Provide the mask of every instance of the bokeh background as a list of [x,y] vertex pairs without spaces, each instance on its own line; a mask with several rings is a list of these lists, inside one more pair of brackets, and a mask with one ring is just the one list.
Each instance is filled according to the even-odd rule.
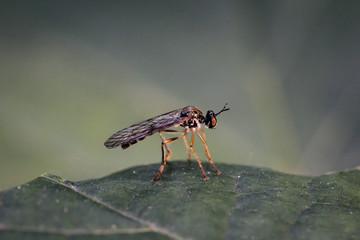
[[[218,112],[227,101],[231,110],[219,116],[217,130],[207,130],[207,139],[214,161],[268,167],[290,173],[314,175],[360,166],[360,75],[360,4],[356,1],[288,1],[284,0],[266,1],[95,1],[0,1],[0,190],[29,181],[45,172],[56,174],[71,180],[77,180],[100,177],[128,167],[142,164],[161,163],[160,137],[154,136],[123,151],[119,148],[108,150],[102,144],[113,133],[136,122],[188,105],[195,105],[205,112],[210,109]],[[181,141],[172,144],[173,159],[186,159],[186,152]],[[202,145],[197,141],[194,148],[205,162]]]

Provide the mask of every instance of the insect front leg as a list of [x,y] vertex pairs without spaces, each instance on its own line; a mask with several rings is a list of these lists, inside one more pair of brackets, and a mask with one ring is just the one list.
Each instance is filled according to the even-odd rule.
[[[158,180],[163,171],[167,161],[168,161],[172,153],[167,144],[177,140],[178,139],[184,137],[187,133],[187,131],[184,132],[179,136],[167,139],[166,139],[162,136],[161,132],[173,132],[177,130],[162,130],[159,134],[162,140],[161,146],[162,150],[162,161],[161,165],[158,170],[155,176],[152,180],[152,182],[154,182]],[[166,150],[166,155],[164,158],[164,146]]]
[[198,130],[204,135],[202,136],[200,135],[198,131],[196,131],[196,133],[202,142],[203,142],[204,146],[205,156],[206,154],[207,159],[212,167],[216,173],[218,175],[222,173],[216,168],[210,155],[208,147],[206,143],[205,134],[203,130],[202,129]]
[[208,178],[205,173],[203,169],[202,165],[194,149],[193,150],[194,136],[193,131],[192,131],[190,143],[190,149],[191,149],[193,154],[195,158],[198,163],[200,170],[203,176],[203,180],[205,181],[209,179]]

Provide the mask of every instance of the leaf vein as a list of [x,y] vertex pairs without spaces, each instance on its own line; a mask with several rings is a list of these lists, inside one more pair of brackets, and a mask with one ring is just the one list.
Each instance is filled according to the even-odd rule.
[[90,195],[80,191],[73,186],[68,185],[63,182],[57,181],[49,176],[48,174],[43,174],[39,177],[41,177],[48,180],[52,182],[63,186],[83,196],[100,205],[125,217],[147,226],[153,231],[159,233],[163,234],[173,239],[180,240],[186,239],[177,234],[166,229],[158,226],[154,223],[148,221],[137,217],[129,213],[116,208],[113,206],[102,201],[96,197],[94,197]]

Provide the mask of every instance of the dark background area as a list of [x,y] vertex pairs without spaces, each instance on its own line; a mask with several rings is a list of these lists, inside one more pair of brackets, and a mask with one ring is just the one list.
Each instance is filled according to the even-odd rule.
[[[360,83],[359,78],[360,66],[360,10],[358,1],[0,1],[0,8],[0,190],[31,180],[46,171],[73,180],[100,177],[125,168],[141,164],[161,163],[160,138],[156,135],[123,151],[119,149],[108,150],[102,144],[111,134],[136,122],[188,105],[195,105],[205,112],[210,109],[218,112],[227,101],[231,110],[219,116],[217,130],[206,130],[208,143],[214,161],[268,167],[290,173],[314,175],[356,167],[360,164]],[[186,159],[186,152],[181,141],[172,144],[173,159]],[[199,140],[194,145],[201,159],[205,161],[202,145]]]

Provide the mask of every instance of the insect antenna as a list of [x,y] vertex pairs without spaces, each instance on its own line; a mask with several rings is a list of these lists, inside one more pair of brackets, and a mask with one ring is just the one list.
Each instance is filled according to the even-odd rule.
[[227,108],[228,103],[226,103],[222,110],[214,115],[216,116],[225,111],[231,110],[229,109],[231,108]]

